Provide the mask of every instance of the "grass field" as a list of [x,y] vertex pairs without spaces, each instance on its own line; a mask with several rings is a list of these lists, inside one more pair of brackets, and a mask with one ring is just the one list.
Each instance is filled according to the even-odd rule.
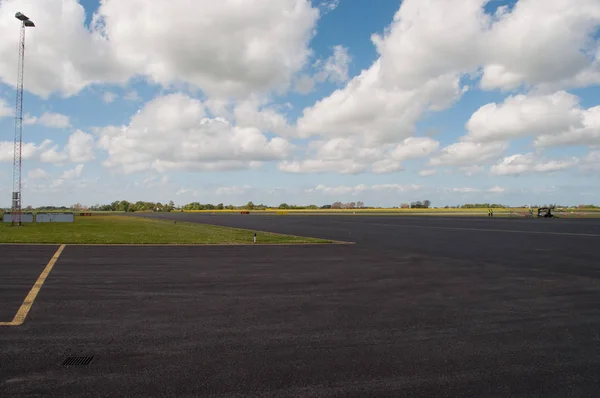
[[74,223],[41,223],[25,224],[20,227],[13,227],[8,223],[0,223],[0,243],[54,243],[77,244],[249,244],[253,243],[254,232],[257,232],[257,244],[331,243],[331,241],[313,238],[292,236],[230,228],[195,223],[177,222],[136,217],[130,217],[114,215],[98,215],[89,217],[76,217]]

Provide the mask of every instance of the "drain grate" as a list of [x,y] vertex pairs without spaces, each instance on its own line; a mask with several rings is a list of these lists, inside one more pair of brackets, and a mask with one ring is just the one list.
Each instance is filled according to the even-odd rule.
[[80,357],[72,356],[67,358],[62,362],[61,366],[82,366],[87,365],[91,362],[94,357],[92,356],[84,356]]

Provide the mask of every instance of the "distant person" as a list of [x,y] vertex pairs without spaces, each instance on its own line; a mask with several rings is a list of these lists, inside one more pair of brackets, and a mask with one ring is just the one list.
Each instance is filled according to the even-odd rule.
[[488,217],[493,217],[493,209],[489,208],[491,209],[488,209]]

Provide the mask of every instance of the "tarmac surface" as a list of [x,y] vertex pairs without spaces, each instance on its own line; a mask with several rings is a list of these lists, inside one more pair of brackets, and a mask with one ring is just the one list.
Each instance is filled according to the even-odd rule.
[[[599,397],[600,391],[600,219],[501,219],[444,217],[207,215],[170,213],[151,216],[355,242],[351,245],[170,247],[150,246],[66,246],[39,293],[22,326],[0,326],[0,396],[116,397],[121,396],[281,396],[318,397],[481,396]],[[10,320],[59,245],[35,246],[1,245],[0,252],[0,322]],[[88,365],[62,366],[67,356],[94,356]]]

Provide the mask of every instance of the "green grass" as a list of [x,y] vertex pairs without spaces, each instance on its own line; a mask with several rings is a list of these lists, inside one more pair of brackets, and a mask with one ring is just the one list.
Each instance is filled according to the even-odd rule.
[[134,217],[107,215],[100,215],[88,217],[76,217],[74,223],[41,223],[25,224],[19,227],[13,227],[8,223],[0,223],[0,243],[54,243],[77,244],[249,244],[253,243],[253,234],[257,232],[257,244],[331,243],[330,240],[285,235],[193,223],[181,222]]

